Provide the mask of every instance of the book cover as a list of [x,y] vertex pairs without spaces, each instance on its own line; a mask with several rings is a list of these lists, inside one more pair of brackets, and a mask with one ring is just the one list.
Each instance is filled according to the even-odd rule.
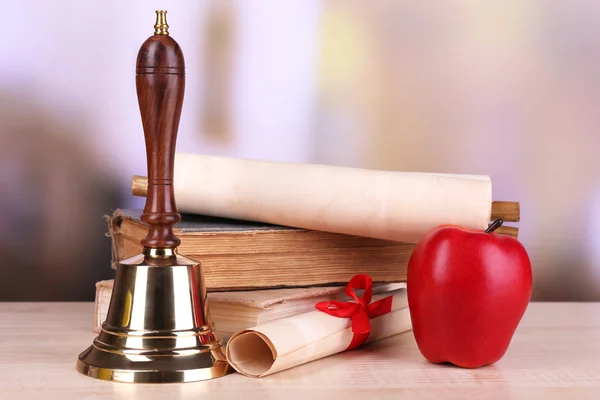
[[[180,254],[200,262],[203,266],[205,281],[208,291],[222,291],[343,285],[357,273],[369,274],[375,283],[402,282],[406,277],[406,266],[415,245],[399,242],[259,223],[195,215],[183,214],[181,222],[175,226],[175,234],[182,240],[178,250]],[[113,270],[120,260],[140,254],[142,250],[140,240],[147,234],[147,228],[139,219],[142,210],[123,210],[116,211],[108,220],[113,253]]]

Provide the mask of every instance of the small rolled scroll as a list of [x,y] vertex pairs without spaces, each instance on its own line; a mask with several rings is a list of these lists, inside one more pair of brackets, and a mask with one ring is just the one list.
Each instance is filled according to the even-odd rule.
[[[231,337],[226,347],[226,357],[233,368],[240,373],[249,377],[259,378],[344,351],[348,348],[354,336],[351,319],[332,316],[320,311],[314,311],[279,320],[238,332]],[[391,311],[378,317],[371,319],[371,331],[365,343],[374,341],[411,330],[412,326],[407,301],[406,288],[373,296],[373,302],[388,296],[392,296]]]

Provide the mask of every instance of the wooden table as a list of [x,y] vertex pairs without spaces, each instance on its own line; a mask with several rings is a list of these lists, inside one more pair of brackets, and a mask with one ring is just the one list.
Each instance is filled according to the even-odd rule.
[[322,398],[349,399],[397,399],[401,396],[422,399],[559,399],[600,399],[600,303],[531,303],[505,357],[495,365],[473,370],[430,364],[422,358],[410,332],[367,345],[354,351],[336,355],[261,379],[248,378],[236,373],[210,381],[183,384],[147,385],[106,382],[80,375],[74,368],[77,355],[90,344],[94,336],[92,329],[93,303],[0,303],[0,399],[170,399],[285,399],[300,398],[312,400]]

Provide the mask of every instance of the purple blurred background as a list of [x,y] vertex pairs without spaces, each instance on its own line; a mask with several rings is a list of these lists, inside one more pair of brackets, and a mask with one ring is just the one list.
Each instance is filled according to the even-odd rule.
[[65,1],[24,0],[4,5],[3,38],[0,67],[0,266],[0,300],[93,300],[95,281],[111,277],[109,240],[103,215],[119,207],[143,207],[143,199],[130,196],[131,175],[146,173],[144,144],[134,82],[134,64],[140,44],[152,33],[156,9],[167,9],[171,35],[180,43],[186,57],[187,83],[177,150],[220,155],[410,171],[488,174],[493,178],[493,199],[521,202],[520,238],[530,253],[534,269],[534,300],[600,301],[600,171],[595,155],[600,147],[600,2],[573,0],[478,2],[297,0],[281,2],[273,0],[241,1]]

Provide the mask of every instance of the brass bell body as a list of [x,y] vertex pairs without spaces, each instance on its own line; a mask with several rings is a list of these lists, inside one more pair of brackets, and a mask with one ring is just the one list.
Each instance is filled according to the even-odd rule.
[[230,368],[222,352],[222,343],[213,335],[214,329],[209,313],[201,265],[187,258],[177,255],[166,257],[156,257],[137,255],[118,264],[112,296],[106,320],[102,325],[100,333],[91,346],[78,357],[77,368],[81,373],[100,379],[142,383],[165,382],[188,382],[215,378],[225,375]]

